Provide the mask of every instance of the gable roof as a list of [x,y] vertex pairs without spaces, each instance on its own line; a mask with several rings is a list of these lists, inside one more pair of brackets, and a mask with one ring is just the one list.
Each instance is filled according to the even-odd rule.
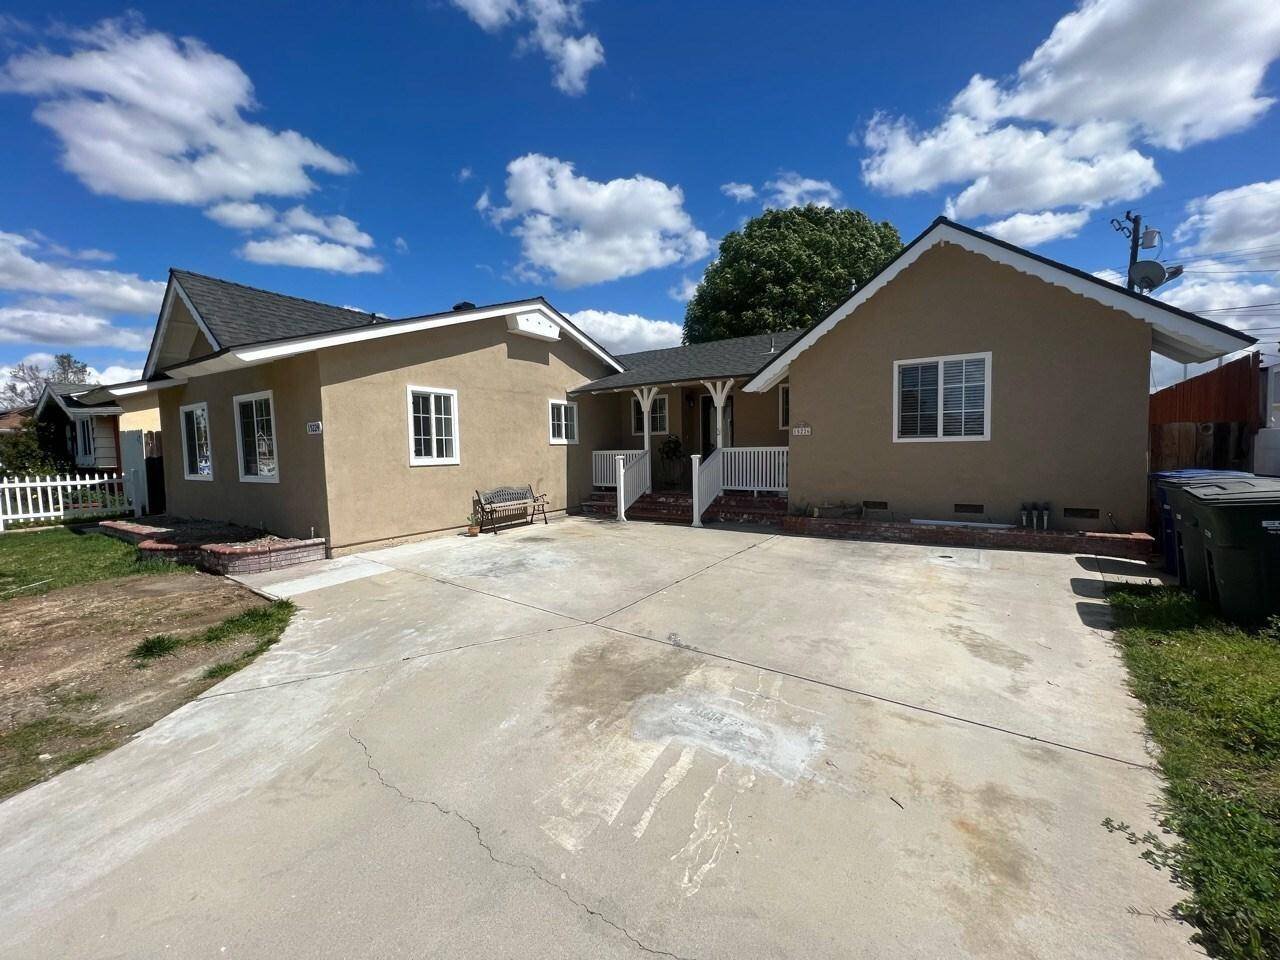
[[805,332],[799,328],[772,334],[753,335],[619,355],[617,359],[626,367],[625,371],[605,377],[573,390],[572,394],[615,390],[650,384],[696,381],[707,379],[752,376]]
[[189,302],[214,338],[215,350],[287,338],[331,332],[376,323],[379,319],[372,314],[265,290],[180,269],[171,269],[170,274],[179,283]]
[[82,383],[60,383],[46,382],[35,408],[35,416],[39,416],[48,402],[52,401],[70,417],[74,414],[87,415],[110,415],[122,412],[119,407],[111,403],[97,404],[81,402],[78,397],[96,389],[99,385]]
[[1141,294],[1135,293],[1086,272],[1042,256],[940,216],[928,228],[904,247],[894,259],[827,317],[811,327],[786,350],[764,367],[743,389],[748,392],[765,392],[785,376],[792,361],[920,257],[924,252],[941,243],[951,243],[1135,317],[1152,326],[1152,349],[1178,362],[1203,362],[1256,344],[1256,339],[1232,328]]
[[[265,362],[318,349],[501,316],[536,316],[560,329],[608,365],[619,371],[624,367],[609,353],[541,297],[398,319],[392,319],[278,293],[183,270],[171,269],[169,286],[154,335],[144,379],[154,382],[166,376],[176,380]],[[213,347],[212,353],[174,364],[161,371],[154,368],[175,294],[184,301],[197,325]]]

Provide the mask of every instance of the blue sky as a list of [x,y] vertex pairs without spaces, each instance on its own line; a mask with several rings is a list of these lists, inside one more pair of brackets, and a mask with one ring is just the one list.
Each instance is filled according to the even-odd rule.
[[[1188,263],[1188,274],[1159,295],[1260,333],[1274,351],[1280,308],[1234,309],[1280,300],[1280,109],[1271,102],[1280,84],[1280,5],[1268,0],[1215,0],[1170,15],[1158,0],[983,3],[981,16],[956,17],[954,4],[582,2],[575,0],[438,0],[397,3],[111,5],[105,3],[8,3],[0,14],[0,364],[69,349],[107,377],[140,369],[166,270],[173,265],[314,299],[400,316],[445,309],[461,298],[483,303],[541,294],[619,350],[672,343],[689,285],[701,275],[720,237],[763,208],[811,200],[861,209],[912,237],[942,211],[1090,271],[1123,268],[1127,249],[1108,221],[1131,206],[1164,231],[1163,257]],[[1159,383],[1181,372],[1167,362],[1154,369]]]

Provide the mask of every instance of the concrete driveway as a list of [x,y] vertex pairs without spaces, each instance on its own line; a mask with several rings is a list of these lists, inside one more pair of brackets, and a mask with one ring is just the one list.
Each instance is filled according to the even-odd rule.
[[1107,640],[1099,563],[1090,558],[824,541],[753,533],[569,520],[472,540],[447,538],[250,578],[258,588],[293,597],[301,612],[276,649],[113,753],[0,804],[0,953],[7,957],[566,957],[1169,958],[1194,955],[1186,927],[1165,917],[1181,893],[1100,822],[1108,816],[1147,830],[1159,788],[1121,665]]

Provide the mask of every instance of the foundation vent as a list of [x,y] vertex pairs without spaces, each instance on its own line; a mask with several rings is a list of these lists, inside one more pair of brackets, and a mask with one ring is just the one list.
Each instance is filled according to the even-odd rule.
[[983,504],[969,503],[954,503],[953,508],[954,512],[958,514],[985,514],[985,507]]
[[888,510],[888,501],[872,500],[864,500],[862,506],[867,510]]
[[1098,508],[1065,507],[1063,511],[1064,518],[1079,519],[1100,519],[1100,512]]

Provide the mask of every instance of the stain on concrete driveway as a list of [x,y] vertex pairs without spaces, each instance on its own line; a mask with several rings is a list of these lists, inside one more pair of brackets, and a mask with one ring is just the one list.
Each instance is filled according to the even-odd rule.
[[1108,815],[1143,827],[1157,792],[1137,715],[1106,637],[1080,621],[1071,582],[1083,569],[1073,558],[830,542],[730,531],[568,521],[480,540],[440,540],[253,578],[258,588],[289,593],[302,610],[281,643],[258,662],[110,755],[0,805],[0,947],[6,956],[541,957],[1124,957],[1194,957],[1181,924],[1152,922],[1180,893],[1099,824]]

